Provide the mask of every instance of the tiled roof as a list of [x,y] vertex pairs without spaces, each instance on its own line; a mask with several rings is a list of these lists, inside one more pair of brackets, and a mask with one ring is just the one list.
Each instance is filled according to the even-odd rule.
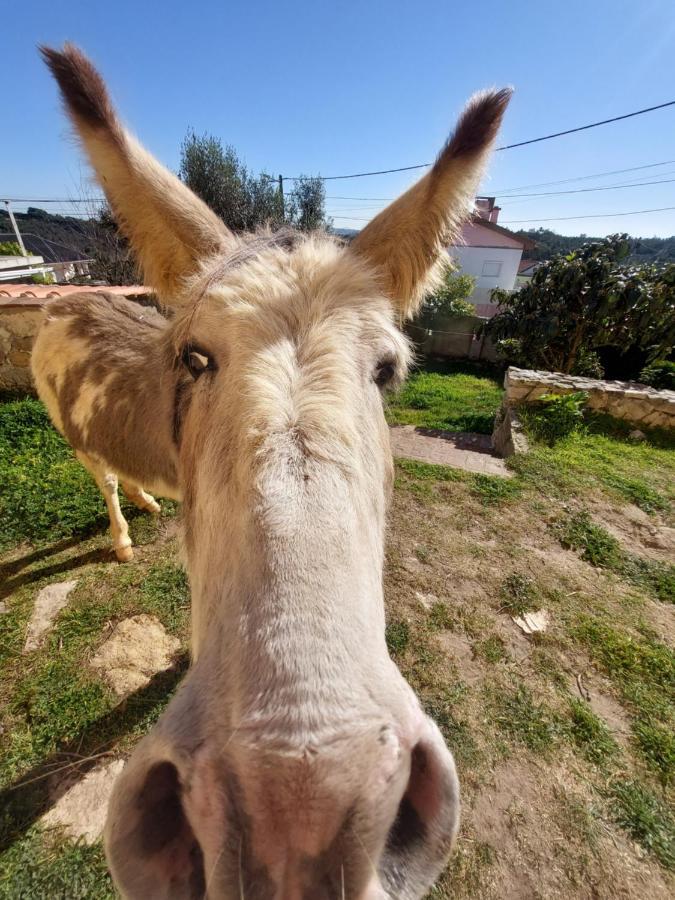
[[41,307],[44,301],[78,293],[109,293],[127,296],[152,293],[151,289],[142,285],[119,286],[69,285],[41,285],[4,283],[0,282],[0,309],[12,307],[13,309]]

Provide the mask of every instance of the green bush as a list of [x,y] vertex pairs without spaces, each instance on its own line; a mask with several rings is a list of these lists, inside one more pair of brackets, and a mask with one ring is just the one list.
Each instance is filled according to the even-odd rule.
[[575,392],[565,395],[548,394],[541,397],[538,403],[530,409],[523,412],[529,429],[535,437],[547,443],[551,446],[558,440],[578,430],[583,421],[583,410],[589,396],[584,392]]
[[432,327],[437,319],[460,316],[475,316],[475,306],[466,299],[472,294],[475,284],[475,279],[469,275],[456,273],[452,266],[448,265],[445,269],[442,282],[434,293],[427,295],[421,308],[417,321],[425,327]]
[[34,284],[50,285],[54,283],[55,280],[53,274],[49,273],[36,273],[31,276],[31,282]]
[[17,242],[13,242],[0,242],[0,256],[19,256],[23,255],[20,246]]
[[656,360],[641,370],[640,377],[640,382],[651,386],[657,389],[664,389],[675,390],[675,363],[667,360]]

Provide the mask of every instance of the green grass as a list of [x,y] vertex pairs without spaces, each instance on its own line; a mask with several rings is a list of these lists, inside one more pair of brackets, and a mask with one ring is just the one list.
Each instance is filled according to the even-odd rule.
[[531,577],[518,573],[512,573],[505,578],[501,585],[500,594],[500,609],[514,616],[521,616],[526,612],[539,610],[542,605],[540,592],[535,582]]
[[495,664],[502,661],[507,658],[507,653],[504,641],[499,635],[490,635],[484,639],[473,644],[473,651],[475,656],[491,664]]
[[647,850],[653,853],[662,865],[670,870],[675,869],[675,822],[672,813],[656,795],[643,785],[635,781],[623,780],[615,783],[611,789],[614,813],[617,823]]
[[636,747],[649,767],[653,769],[663,783],[671,783],[675,778],[675,742],[672,737],[675,732],[675,651],[651,636],[638,637],[595,617],[581,616],[573,633],[586,646],[595,662],[610,678],[636,717],[632,725]]
[[116,895],[106,865],[102,847],[62,841],[55,844],[45,839],[37,829],[32,829],[23,840],[18,841],[6,852],[0,856],[0,900],[88,900],[114,900]]
[[618,750],[616,743],[605,725],[592,711],[587,703],[575,698],[570,698],[570,721],[569,730],[573,742],[589,761],[598,765],[602,765],[615,756]]
[[593,523],[587,510],[581,510],[565,517],[556,522],[553,527],[563,547],[576,550],[581,550],[581,558],[592,565],[617,570],[621,567],[622,556],[619,542],[603,528]]
[[62,438],[50,425],[46,411],[38,400],[29,398],[0,405],[0,550],[23,540],[38,542],[87,532],[106,526],[107,518],[104,501],[90,475],[76,459]]
[[638,749],[647,763],[657,774],[660,780],[665,784],[669,784],[675,781],[675,733],[672,728],[660,724],[653,719],[645,717],[638,719],[632,723],[632,729]]
[[585,428],[558,441],[551,447],[534,442],[528,454],[515,456],[509,462],[510,466],[528,483],[555,498],[583,497],[599,488],[613,499],[637,505],[648,513],[672,511],[675,493],[675,435],[650,431],[648,441],[636,443],[628,438],[628,425],[606,417],[593,417]]
[[495,414],[501,402],[503,391],[500,378],[491,370],[468,363],[437,363],[426,361],[423,369],[413,372],[399,392],[389,398],[387,416],[390,424],[407,424],[440,430],[477,432],[487,434],[492,433]]
[[410,628],[406,621],[400,620],[390,622],[386,627],[385,636],[388,649],[391,654],[396,656],[402,654],[408,647],[410,640]]
[[657,599],[666,602],[675,603],[675,565],[644,558],[623,550],[618,541],[601,526],[593,523],[588,510],[580,510],[564,516],[552,525],[563,547],[581,551],[581,557],[593,566],[609,569]]
[[522,486],[519,479],[481,474],[473,474],[470,479],[470,489],[472,494],[478,498],[485,506],[498,505],[513,500],[521,494]]
[[494,709],[495,720],[498,727],[513,740],[523,745],[532,751],[540,753],[548,751],[556,740],[560,731],[560,725],[555,715],[542,703],[536,702],[530,690],[521,684],[514,690],[495,688],[489,698]]

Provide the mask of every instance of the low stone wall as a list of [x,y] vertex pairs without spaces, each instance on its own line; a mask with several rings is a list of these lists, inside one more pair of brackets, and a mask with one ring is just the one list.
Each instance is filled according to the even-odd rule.
[[7,301],[0,303],[0,390],[15,392],[34,392],[30,367],[30,353],[33,341],[43,317],[44,302],[39,300],[18,300],[14,302]]
[[34,392],[30,362],[30,354],[34,338],[43,319],[45,304],[50,300],[72,294],[98,292],[119,294],[140,303],[155,305],[156,301],[150,289],[139,286],[107,287],[62,285],[44,286],[0,284],[0,390],[15,393]]
[[636,424],[652,428],[657,427],[675,430],[675,391],[659,390],[635,382],[607,381],[555,373],[520,369],[511,366],[507,371],[505,379],[506,399],[512,405],[534,402],[546,394],[564,394],[580,391],[588,393],[588,407]]
[[504,457],[527,450],[527,442],[517,415],[518,406],[538,401],[545,394],[565,394],[582,391],[588,395],[587,407],[634,424],[638,427],[659,428],[675,430],[675,391],[659,390],[635,382],[607,381],[542,371],[526,370],[510,367],[505,376],[505,396],[503,404],[496,417],[493,435],[493,446]]

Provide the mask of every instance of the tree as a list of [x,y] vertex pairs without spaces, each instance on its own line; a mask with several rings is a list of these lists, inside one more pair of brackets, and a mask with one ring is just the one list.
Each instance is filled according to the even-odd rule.
[[223,147],[221,140],[208,134],[199,136],[189,130],[181,146],[181,158],[179,172],[180,179],[203,200],[225,223],[234,232],[249,230],[261,225],[279,227],[284,221],[283,204],[276,180],[265,172],[256,177],[249,171],[231,146]]
[[139,276],[137,265],[128,242],[119,229],[110,209],[106,203],[88,223],[90,250],[92,261],[89,266],[89,273],[93,279],[106,281],[110,285],[132,285],[138,282]]
[[638,345],[649,361],[669,355],[675,342],[675,264],[640,266],[625,263],[631,249],[628,235],[612,235],[601,242],[592,242],[567,255],[558,255],[537,269],[530,283],[513,294],[497,289],[491,296],[499,302],[503,310],[486,325],[486,330],[510,362],[576,374],[585,374],[598,348],[612,346],[624,353]]
[[301,176],[295,180],[294,190],[288,195],[286,207],[286,221],[300,230],[307,232],[318,229],[329,228],[332,223],[325,217],[325,190],[324,183],[319,177]]
[[475,280],[471,275],[457,273],[452,265],[448,264],[445,268],[440,285],[434,292],[427,295],[418,315],[418,322],[425,327],[433,327],[434,322],[439,318],[445,318],[455,316],[475,315],[475,306],[466,299],[472,294],[475,284]]

